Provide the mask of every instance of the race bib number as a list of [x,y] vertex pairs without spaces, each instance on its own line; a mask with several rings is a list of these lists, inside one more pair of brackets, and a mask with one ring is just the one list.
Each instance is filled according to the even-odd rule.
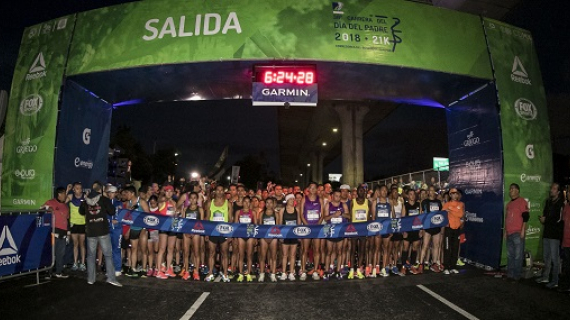
[[409,216],[415,216],[419,215],[419,210],[410,210],[408,213]]
[[319,212],[320,211],[314,210],[309,210],[307,213],[307,220],[319,220],[320,217]]
[[196,212],[190,212],[192,213],[187,213],[186,216],[187,219],[191,219],[195,220],[197,219],[197,215]]
[[239,221],[241,221],[239,222],[243,224],[247,224],[251,223],[251,218],[246,216],[244,217],[240,217]]
[[389,217],[389,213],[387,209],[381,209],[383,210],[378,210],[377,212],[377,216],[380,218],[387,218]]
[[438,204],[436,203],[430,203],[430,212],[437,211],[441,210],[440,209]]
[[286,225],[296,225],[296,221],[292,220],[288,220],[290,221],[286,221],[285,224]]
[[265,226],[266,225],[275,225],[275,219],[271,218],[267,218],[263,220]]
[[220,212],[214,212],[212,221],[217,222],[224,222],[224,217],[222,213]]
[[331,223],[334,224],[339,224],[343,222],[343,221],[342,217],[334,217],[331,219]]
[[356,210],[356,212],[355,216],[356,220],[361,220],[359,221],[367,220],[366,213],[366,211],[364,210]]

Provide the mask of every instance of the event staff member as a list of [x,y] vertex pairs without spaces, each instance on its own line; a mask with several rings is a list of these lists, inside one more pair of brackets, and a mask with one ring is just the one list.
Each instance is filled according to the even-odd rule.
[[529,210],[527,201],[520,197],[520,186],[514,183],[509,186],[509,195],[511,200],[506,206],[506,213],[504,239],[506,239],[507,253],[507,278],[516,281],[520,279],[522,270],[523,260],[523,255],[525,240],[525,232],[527,228],[527,223],[529,219]]
[[68,226],[69,213],[69,209],[65,202],[67,196],[66,193],[66,189],[62,187],[58,187],[56,190],[56,197],[45,202],[40,209],[46,210],[48,212],[52,213],[55,220],[55,230],[54,234],[55,242],[55,278],[68,278],[68,275],[63,274],[65,250],[70,234]]
[[[557,183],[552,183],[550,191],[550,197],[547,201],[543,211],[543,215],[539,217],[540,221],[544,226],[543,237],[543,257],[545,266],[541,277],[536,280],[539,283],[547,283],[547,288],[554,288],[558,286],[559,273],[560,267],[560,259],[559,255],[560,241],[562,238],[563,227],[562,216],[562,212],[564,204],[563,198],[561,195],[560,185]],[[552,281],[549,282],[549,278],[552,270]]]
[[459,237],[461,232],[460,230],[463,224],[463,220],[465,215],[465,206],[463,202],[459,201],[459,191],[455,188],[451,188],[449,192],[451,200],[443,205],[443,210],[448,212],[448,219],[449,223],[444,232],[444,274],[448,275],[452,273],[458,274],[457,265],[459,246]]
[[115,214],[111,217],[109,226],[111,230],[111,239],[113,259],[113,263],[115,267],[115,275],[120,277],[122,266],[121,245],[122,229],[120,224],[116,216],[123,206],[122,202],[116,199],[117,191],[117,187],[110,185],[107,186],[105,194],[111,200],[112,204],[115,209]]
[[110,199],[103,197],[101,188],[94,188],[81,205],[79,209],[79,213],[84,216],[85,222],[85,229],[87,241],[87,278],[88,284],[93,284],[96,280],[96,272],[95,274],[96,263],[95,258],[98,244],[100,246],[105,259],[107,282],[115,286],[123,286],[115,279],[115,269],[113,264],[111,242],[110,238],[108,218],[115,214],[115,210]]
[[[229,201],[225,199],[224,187],[221,185],[216,185],[214,192],[213,199],[205,203],[205,207],[206,211],[205,220],[216,222],[222,222],[229,223],[229,217],[233,217],[232,207]],[[231,282],[227,274],[228,264],[229,244],[226,237],[218,236],[210,236],[208,241],[209,243],[208,249],[209,253],[208,258],[208,268],[209,272],[205,279],[205,281],[209,282],[214,280],[213,272],[216,252],[216,248],[219,244],[222,266],[222,282]]]

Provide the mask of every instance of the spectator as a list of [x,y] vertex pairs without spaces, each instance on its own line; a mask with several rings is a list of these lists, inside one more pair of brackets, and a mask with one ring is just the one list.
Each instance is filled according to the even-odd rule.
[[[552,183],[550,191],[550,197],[547,201],[541,217],[539,217],[540,221],[544,226],[543,237],[543,257],[545,265],[542,276],[537,279],[536,282],[541,283],[546,283],[547,288],[556,288],[558,285],[560,265],[560,258],[559,254],[560,242],[562,238],[563,227],[562,218],[562,211],[564,204],[560,189],[560,185],[557,183]],[[550,274],[552,270],[552,279],[549,283]]]
[[523,261],[523,256],[525,240],[525,232],[529,218],[529,212],[528,203],[524,199],[520,197],[520,187],[514,183],[510,185],[509,194],[511,201],[507,204],[506,209],[505,230],[504,235],[507,245],[507,279],[514,281],[518,281],[521,276]]
[[64,258],[66,246],[70,232],[68,227],[69,209],[65,202],[67,196],[66,189],[62,187],[58,187],[56,190],[56,197],[43,204],[41,208],[53,214],[55,222],[55,231],[54,235],[55,241],[55,278],[68,278],[68,276],[63,273]]

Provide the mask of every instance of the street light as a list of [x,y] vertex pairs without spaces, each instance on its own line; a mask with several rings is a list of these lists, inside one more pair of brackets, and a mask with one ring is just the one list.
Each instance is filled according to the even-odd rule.
[[176,152],[175,154],[174,152],[174,156],[178,156],[180,154]]
[[199,177],[199,174],[196,172],[192,172],[191,174],[191,178],[195,179]]

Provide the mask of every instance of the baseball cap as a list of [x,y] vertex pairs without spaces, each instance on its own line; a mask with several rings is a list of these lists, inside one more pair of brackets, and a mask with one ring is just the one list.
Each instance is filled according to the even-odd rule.
[[295,198],[296,197],[292,194],[288,194],[285,198],[285,200],[286,202],[292,199],[294,200]]
[[106,192],[117,192],[117,188],[115,186],[111,185],[110,185],[108,186],[107,187],[107,188]]
[[163,187],[164,191],[174,191],[174,187],[171,185],[167,185]]
[[342,185],[341,185],[339,189],[342,190],[350,190],[350,186],[348,184],[344,184]]

